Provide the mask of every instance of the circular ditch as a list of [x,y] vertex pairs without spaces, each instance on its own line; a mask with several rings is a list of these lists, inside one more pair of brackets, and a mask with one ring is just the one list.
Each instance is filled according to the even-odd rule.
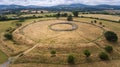
[[[72,31],[77,29],[78,27],[75,23],[67,22],[61,22],[63,23],[59,22],[61,23],[56,23],[49,25],[49,28],[54,31]],[[58,25],[63,25],[63,24],[67,25],[71,25],[71,28],[65,29],[59,29],[53,28],[53,26]]]

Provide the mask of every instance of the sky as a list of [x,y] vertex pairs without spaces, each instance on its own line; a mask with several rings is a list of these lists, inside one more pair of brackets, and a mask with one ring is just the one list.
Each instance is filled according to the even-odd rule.
[[102,4],[115,5],[120,5],[120,0],[0,0],[0,5],[8,5],[12,4],[21,5],[28,6],[26,5],[31,5],[44,6],[51,6],[65,4],[71,4],[78,3],[90,5],[97,5]]

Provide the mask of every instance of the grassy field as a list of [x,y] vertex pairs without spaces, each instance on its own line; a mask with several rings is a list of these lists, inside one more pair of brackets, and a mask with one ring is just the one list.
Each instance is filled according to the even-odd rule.
[[[0,20],[0,35],[2,32],[6,32],[4,31],[10,27],[14,27],[14,25],[10,24],[15,21],[3,21],[1,22]],[[4,62],[8,59],[8,56],[0,50],[0,64]],[[1,42],[0,44],[1,46]]]
[[52,64],[47,64],[33,63],[29,63],[25,64],[27,63],[19,64],[14,64],[9,66],[12,67],[39,67],[37,66],[44,67],[119,67],[120,65],[120,60],[115,60],[111,61],[110,62],[108,61],[104,62],[106,61],[97,62],[91,63],[80,64],[76,65],[66,65]]
[[[24,25],[26,25],[34,21],[40,22],[41,23],[37,23],[30,25],[23,29],[25,36],[32,38],[33,41],[34,39],[37,43],[38,42],[39,46],[38,46],[26,55],[17,59],[15,66],[14,65],[11,67],[20,66],[18,65],[22,66],[21,63],[26,63],[22,65],[24,67],[31,66],[28,63],[35,63],[60,64],[67,64],[67,58],[68,54],[73,54],[75,58],[76,64],[83,63],[81,64],[83,67],[86,65],[91,65],[91,67],[92,67],[92,65],[88,63],[89,64],[85,64],[87,63],[85,56],[83,55],[83,51],[86,49],[90,50],[92,53],[91,57],[91,61],[95,67],[99,67],[99,63],[96,63],[100,61],[101,61],[98,56],[98,54],[104,50],[103,48],[107,45],[113,46],[114,50],[112,54],[108,54],[111,60],[120,59],[120,52],[119,54],[120,48],[120,41],[119,39],[118,43],[110,43],[106,41],[104,37],[101,38],[96,41],[99,44],[97,45],[94,43],[90,43],[88,44],[84,43],[84,44],[80,42],[85,42],[90,40],[93,38],[97,38],[98,35],[102,34],[101,30],[100,29],[96,29],[96,27],[85,24],[83,24],[75,22],[74,23],[78,25],[79,29],[75,31],[77,33],[71,32],[62,32],[60,36],[56,37],[56,34],[60,35],[59,34],[57,31],[56,33],[50,30],[49,29],[47,26],[53,23],[60,22],[67,22],[64,20],[65,21],[61,20],[62,19],[67,19],[65,18],[59,18],[61,19],[59,20],[55,20],[55,18],[36,18],[38,19],[34,19],[24,20],[26,21],[21,23]],[[97,20],[96,26],[97,25],[99,25],[99,22],[102,22],[102,25],[105,25],[105,29],[108,30],[114,31],[118,36],[120,40],[120,24],[118,23],[110,22],[101,20]],[[13,49],[18,53],[21,51],[23,51],[31,47],[33,45],[22,44],[16,45],[18,44],[14,44],[10,41],[4,41],[9,45],[7,45],[8,47]],[[6,21],[0,22],[0,33],[5,32],[5,30],[9,28],[10,27],[15,27],[15,23],[19,22],[16,20],[13,21]],[[84,18],[74,18],[74,20],[78,20],[77,21],[90,23],[92,21],[96,19]],[[7,56],[4,53],[0,52],[0,59],[2,59],[2,61],[0,60],[1,63],[5,61]],[[103,18],[108,19],[109,19],[116,18],[112,20],[118,20],[120,17],[109,15],[108,15]],[[56,57],[51,57],[50,51],[53,49],[56,50],[57,54],[56,53]],[[60,26],[56,26],[53,28],[58,28],[59,30],[62,26],[62,29],[67,28],[69,28],[69,25],[68,27],[65,25],[61,26],[60,24]],[[97,14],[95,14],[95,18],[96,17],[102,18],[104,15],[100,16]],[[51,19],[53,20],[45,21],[41,21],[44,20],[49,20],[47,19]],[[105,63],[103,62],[99,62],[104,65]],[[6,58],[1,58],[1,57],[5,57]],[[34,64],[33,66],[31,65],[32,66],[30,67],[34,67]],[[80,37],[77,36],[81,35],[80,36]],[[87,47],[85,46],[86,44],[87,46]],[[6,50],[9,51],[9,49]],[[87,16],[86,14],[85,16]],[[40,38],[40,42],[39,40]],[[95,65],[94,63],[95,61]],[[115,64],[114,62],[113,64]],[[117,67],[116,65],[115,67]],[[110,17],[107,17],[108,16]],[[44,34],[41,34],[42,33]],[[47,37],[49,38],[46,38]],[[90,46],[91,45],[93,46]],[[39,64],[38,65],[39,67]]]
[[[4,62],[7,60],[8,56],[7,57],[5,53],[7,53],[9,55],[9,54],[12,55],[13,54],[16,53],[16,54],[18,53],[25,50],[24,50],[29,48],[29,46],[24,46],[24,45],[22,45],[20,46],[20,45],[16,45],[16,44],[14,44],[14,42],[11,41],[7,41],[5,43],[7,47],[4,46],[4,45],[1,43],[1,41],[0,41],[0,48],[2,51],[5,51],[5,53],[4,53],[0,51],[0,64]],[[16,27],[16,24],[18,22],[18,20],[13,20],[13,21],[0,21],[0,36],[3,32],[6,32],[7,29],[9,29],[10,27],[15,28]],[[45,19],[50,19],[50,18],[41,18],[41,19],[29,19],[29,20],[27,20],[24,22],[22,23],[23,25],[35,21],[35,20],[38,21],[38,20],[45,20]],[[10,47],[11,49],[15,50],[15,52],[12,52],[7,47]],[[22,49],[20,49],[21,47]],[[18,52],[16,53],[16,52]],[[51,18],[52,19],[52,18]],[[1,38],[0,38],[1,39]]]
[[6,54],[4,54],[1,50],[0,53],[0,64],[4,62],[8,59],[8,55],[7,57]]
[[[65,33],[65,32],[62,32],[63,35],[60,35],[60,36],[54,38],[54,37],[56,34],[59,34],[59,33],[55,33],[55,34],[51,33],[52,31],[49,31],[47,26],[53,23],[55,23],[55,20],[51,20],[51,21],[42,21],[41,23],[35,23],[35,24],[30,25],[23,29],[24,32],[26,37],[29,37],[35,39],[35,40],[39,40],[40,39],[40,43],[39,43],[40,44],[36,49],[33,50],[31,52],[24,56],[24,57],[22,57],[17,60],[17,63],[21,63],[24,62],[24,63],[27,63],[27,62],[35,62],[38,63],[41,62],[41,63],[53,63],[53,64],[67,64],[66,58],[69,53],[73,53],[75,57],[77,57],[77,59],[76,59],[76,63],[85,63],[86,61],[85,61],[85,58],[82,53],[83,53],[83,50],[88,49],[91,51],[93,54],[91,58],[94,63],[95,61],[100,61],[100,59],[98,59],[98,57],[96,56],[100,52],[105,50],[103,49],[106,45],[112,45],[103,41],[104,40],[104,38],[101,39],[95,42],[98,42],[101,46],[98,46],[98,45],[92,43],[93,46],[90,47],[85,47],[85,45],[89,46],[87,44],[83,44],[79,42],[83,42],[84,39],[88,38],[89,41],[91,38],[95,37],[94,35],[93,37],[89,38],[89,36],[92,36],[90,35],[90,32],[88,34],[86,34],[88,31],[91,31],[95,33],[100,33],[100,31],[97,31],[96,27],[95,28],[92,28],[91,26],[87,26],[83,24],[77,24],[79,28],[80,27],[80,29],[77,30],[81,30],[79,32],[81,36],[80,36],[80,38],[78,37],[79,35],[75,34],[72,32],[69,33],[67,32]],[[106,27],[105,27],[107,30],[112,30],[112,31],[115,31],[116,33],[118,33],[118,37],[120,35],[118,30],[120,29],[119,24],[118,23],[113,23],[113,22],[106,22],[106,21],[97,20],[97,23],[96,24],[99,25],[99,22],[102,22],[104,26],[105,25]],[[95,19],[88,19],[88,18],[74,18],[74,20],[81,21],[81,22],[87,22],[90,23],[90,21]],[[50,57],[50,50],[53,49],[57,51],[57,57],[53,58]],[[119,56],[118,52],[115,51],[115,52],[114,51],[112,56],[110,56],[110,58],[118,58]],[[43,40],[46,39],[46,37],[52,37],[53,36],[53,39],[51,38],[46,40]],[[112,46],[115,47],[115,49],[117,48],[118,49],[117,47],[120,45],[119,43],[115,45],[118,45],[118,46]],[[71,36],[73,36],[73,37],[71,37],[69,40],[68,38],[65,37],[69,37],[69,35]],[[65,21],[60,21],[60,20],[56,21],[56,22],[65,22]],[[75,36],[77,40],[76,41],[73,35],[75,35]],[[80,39],[80,41],[78,42],[78,44],[77,44],[77,40],[79,40]],[[111,26],[114,24],[116,27]],[[26,58],[32,58],[28,60]],[[36,60],[36,58],[41,60]],[[66,26],[63,26],[63,27],[66,27]],[[39,32],[36,32],[36,31],[39,31]],[[67,34],[70,34],[67,36]],[[85,35],[82,35],[82,34],[85,34]],[[84,47],[81,46],[83,45]],[[42,22],[44,23],[42,24]],[[76,23],[75,21],[74,23]],[[94,31],[93,29],[95,29]],[[82,33],[81,31],[83,31]],[[91,33],[92,35],[93,33]],[[98,36],[97,34],[96,36]],[[80,38],[82,38],[81,40]],[[71,39],[71,41],[69,41]],[[103,44],[102,42],[104,42]],[[79,43],[80,43],[80,46]],[[59,58],[59,61],[58,61]],[[35,29],[33,30],[33,29]],[[82,30],[82,29],[84,29]],[[32,30],[30,31],[30,30]],[[77,33],[77,31],[76,32]],[[85,31],[87,31],[85,32]],[[39,33],[39,32],[41,32]],[[26,35],[26,34],[28,34]],[[87,36],[87,35],[89,35]],[[66,42],[68,42],[66,43]],[[63,44],[65,44],[63,45]],[[77,54],[79,54],[77,55]],[[62,57],[60,58],[60,57]],[[78,59],[78,58],[80,58]],[[20,59],[22,59],[20,60]],[[82,25],[82,26],[81,26]],[[60,28],[60,27],[59,27]],[[90,28],[89,27],[90,27]],[[89,29],[88,28],[89,28]],[[92,28],[92,29],[91,28]],[[116,28],[117,28],[117,29]],[[90,29],[91,29],[91,30]],[[115,29],[116,29],[116,30]],[[73,34],[73,35],[72,35]],[[37,36],[36,36],[37,35]],[[42,36],[43,35],[43,36]],[[52,35],[52,36],[51,36]],[[86,36],[86,37],[85,36]],[[37,37],[37,38],[36,38]],[[84,38],[85,37],[85,38]],[[72,39],[73,38],[73,39]],[[83,39],[83,40],[82,40]],[[120,41],[119,42],[120,42]],[[60,43],[61,42],[61,43]],[[70,46],[70,47],[69,46]],[[64,47],[64,48],[63,48]],[[92,49],[91,49],[92,48]],[[54,62],[53,62],[54,61]]]

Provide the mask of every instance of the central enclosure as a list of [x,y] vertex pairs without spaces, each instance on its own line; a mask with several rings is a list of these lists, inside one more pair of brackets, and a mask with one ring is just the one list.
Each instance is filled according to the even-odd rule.
[[[64,22],[60,23],[56,23],[49,25],[49,28],[54,31],[72,31],[77,29],[79,27],[77,25],[72,22]],[[65,26],[66,26],[66,27],[65,28]]]

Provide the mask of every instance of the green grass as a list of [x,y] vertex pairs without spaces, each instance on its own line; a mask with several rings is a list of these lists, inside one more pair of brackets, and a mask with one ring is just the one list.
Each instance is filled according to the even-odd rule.
[[0,50],[0,64],[1,64],[7,60],[8,58],[9,57]]
[[[14,24],[11,23],[16,21],[0,21],[0,36],[2,32],[6,32],[4,31],[10,27],[14,27]],[[8,56],[0,50],[0,64],[4,63],[8,58]]]

